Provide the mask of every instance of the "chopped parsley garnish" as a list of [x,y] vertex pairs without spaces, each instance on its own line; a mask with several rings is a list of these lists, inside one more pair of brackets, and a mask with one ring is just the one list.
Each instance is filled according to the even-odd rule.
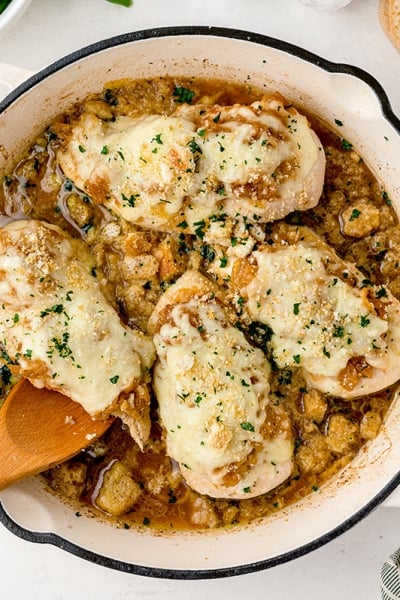
[[293,313],[294,315],[298,315],[299,313],[299,308],[301,303],[294,303],[293,308]]
[[351,150],[353,146],[352,143],[345,139],[342,139],[341,142],[341,146],[343,150]]
[[[71,355],[72,351],[70,347],[68,346],[69,334],[68,332],[64,332],[61,340],[55,337],[50,340],[54,343],[54,347],[58,352],[60,356],[60,357],[65,358]],[[52,350],[50,350],[49,352],[48,350],[48,355],[52,355]]]
[[119,375],[115,375],[109,379],[112,384],[116,384],[117,383],[119,379]]
[[122,199],[126,205],[133,208],[134,206],[135,208],[136,199],[141,195],[139,194],[131,194],[130,197],[128,197],[124,194],[122,192]]
[[246,431],[254,432],[255,431],[254,426],[252,423],[248,422],[242,422],[241,424],[241,428]]
[[205,234],[204,229],[206,225],[206,224],[204,220],[202,220],[194,223],[194,228],[195,226],[194,232],[198,238],[203,239]]
[[323,348],[323,352],[324,356],[326,356],[328,358],[332,357],[331,356],[330,352],[327,350],[325,346]]
[[151,142],[155,141],[157,143],[161,145],[163,144],[163,142],[161,138],[162,133],[159,133],[155,135],[154,138],[152,138]]
[[176,102],[182,103],[186,103],[190,104],[191,103],[194,96],[194,91],[191,90],[187,88],[180,86],[176,86],[173,92],[173,96]]
[[216,189],[216,193],[219,195],[225,195],[226,193],[226,192],[225,188],[223,184],[220,184],[218,188]]
[[334,329],[333,333],[333,337],[341,338],[344,337],[344,327],[342,326],[335,326]]
[[385,289],[382,285],[376,293],[375,295],[378,299],[389,296],[388,295],[388,293],[386,289]]
[[367,315],[361,315],[360,318],[360,326],[364,328],[368,326],[370,324],[370,320]]
[[352,221],[356,219],[360,216],[361,212],[361,211],[355,208],[352,212],[349,218],[349,221]]
[[187,143],[189,144],[187,144],[193,154],[197,153],[202,154],[202,151],[200,147],[194,139],[192,139],[192,140]]
[[43,317],[44,317],[50,314],[51,313],[61,314],[64,310],[64,306],[61,304],[56,304],[51,307],[43,310],[43,311],[40,312],[40,316]]

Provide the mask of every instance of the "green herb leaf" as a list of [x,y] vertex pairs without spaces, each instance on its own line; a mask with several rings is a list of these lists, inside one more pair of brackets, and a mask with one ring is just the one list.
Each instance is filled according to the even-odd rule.
[[152,138],[151,142],[155,141],[157,143],[161,145],[163,144],[163,142],[161,138],[162,133],[157,133],[154,138]]
[[205,221],[203,220],[199,221],[194,223],[195,230],[194,228],[194,233],[201,239],[203,239],[205,234],[204,229],[206,225]]
[[4,11],[11,2],[11,0],[0,0],[0,14]]
[[335,326],[334,329],[333,333],[333,337],[342,338],[344,335],[344,327],[342,326]]
[[323,352],[324,356],[326,356],[328,358],[332,357],[331,356],[330,352],[327,350],[325,346],[323,348]]
[[341,146],[343,150],[351,150],[353,146],[352,143],[345,139],[342,139],[341,142]]
[[184,87],[180,86],[176,86],[173,92],[173,98],[174,96],[176,102],[182,103],[186,103],[190,104],[192,100],[194,95],[194,91],[192,91]]
[[65,307],[61,304],[55,304],[55,305],[40,312],[40,316],[43,317],[44,317],[50,314],[51,313],[61,314],[63,312],[64,308]]
[[202,151],[200,147],[194,139],[193,139],[186,145],[188,145],[190,149],[193,154],[197,153],[202,154]]
[[253,424],[249,422],[242,422],[241,424],[241,428],[246,431],[254,432],[255,430]]
[[385,289],[382,285],[376,293],[375,295],[378,299],[389,296],[388,295],[388,293],[386,289]]
[[130,7],[133,5],[133,1],[131,0],[105,0],[111,3],[117,4],[126,7]]
[[349,218],[349,221],[352,221],[358,218],[361,213],[361,211],[355,208],[352,212]]
[[129,198],[124,194],[122,192],[122,199],[124,203],[125,204],[132,208],[136,206],[135,205],[136,199],[141,195],[139,194],[131,194]]
[[364,328],[368,326],[370,324],[370,320],[367,315],[361,315],[360,318],[360,326]]

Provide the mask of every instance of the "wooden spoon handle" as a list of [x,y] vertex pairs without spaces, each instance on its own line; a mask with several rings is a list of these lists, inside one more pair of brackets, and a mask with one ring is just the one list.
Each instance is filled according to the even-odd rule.
[[73,456],[89,445],[109,427],[113,419],[103,420],[95,420],[77,403],[57,392],[46,389],[37,389],[26,380],[21,380],[9,394],[0,410],[0,490],[18,480],[45,470]]

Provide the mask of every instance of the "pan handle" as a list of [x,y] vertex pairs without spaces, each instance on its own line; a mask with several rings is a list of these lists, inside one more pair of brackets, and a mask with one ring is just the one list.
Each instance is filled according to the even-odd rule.
[[30,70],[25,68],[0,62],[0,100],[21,83],[33,75],[35,71]]

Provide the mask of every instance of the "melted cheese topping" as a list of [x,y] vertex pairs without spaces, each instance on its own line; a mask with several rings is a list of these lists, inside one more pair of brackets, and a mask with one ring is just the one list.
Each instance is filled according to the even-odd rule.
[[[247,299],[247,308],[251,318],[269,326],[273,333],[270,342],[274,360],[280,368],[301,367],[319,389],[344,395],[366,393],[366,387],[375,392],[395,381],[399,376],[400,369],[393,367],[400,357],[398,349],[399,304],[385,288],[365,286],[361,282],[366,278],[352,266],[341,261],[327,245],[316,237],[311,242],[306,240],[290,245],[284,244],[277,248],[263,247],[251,255],[256,267],[256,275],[248,285],[241,290]],[[353,390],[344,390],[337,381],[352,358],[364,357],[366,362],[376,370],[373,380],[362,383]],[[377,311],[378,301],[383,291],[385,304],[381,306],[381,316]],[[336,263],[342,267],[341,276],[331,265]]]
[[77,240],[70,239],[59,228],[37,221],[17,221],[9,224],[0,230],[0,296],[2,300],[0,308],[0,340],[7,355],[18,367],[19,372],[36,386],[58,390],[78,402],[91,414],[96,415],[111,407],[123,391],[131,392],[143,380],[144,367],[150,367],[154,358],[154,348],[150,340],[140,333],[126,328],[121,323],[117,314],[105,298],[93,271],[94,266],[84,246]]
[[84,114],[73,129],[64,151],[59,151],[58,160],[65,173],[78,187],[83,189],[97,202],[103,204],[129,221],[147,227],[168,231],[185,226],[185,232],[195,234],[205,226],[204,221],[224,214],[236,219],[238,214],[249,220],[265,222],[281,218],[293,210],[310,208],[318,202],[323,184],[325,161],[323,150],[315,134],[310,128],[306,118],[292,108],[285,108],[283,98],[273,95],[249,106],[211,107],[198,105],[182,107],[172,116],[153,115],[139,118],[120,116],[112,122],[105,122],[90,114]]
[[[263,493],[276,486],[288,476],[291,470],[292,440],[287,429],[273,439],[264,440],[262,427],[266,417],[265,409],[269,402],[269,381],[270,367],[262,351],[251,346],[240,331],[228,323],[223,309],[218,301],[207,295],[171,306],[166,322],[162,324],[154,339],[158,357],[154,371],[154,387],[159,404],[161,421],[165,429],[168,454],[179,462],[189,485],[198,491],[217,497],[249,497]],[[224,479],[231,465],[245,462],[256,448],[260,448],[249,467],[243,469],[239,482],[229,486],[224,484]],[[190,283],[190,273],[186,273],[175,285],[182,290]]]
[[121,115],[111,122],[104,122],[91,114],[84,114],[74,129],[66,154],[59,152],[58,159],[65,173],[79,187],[86,190],[96,201],[102,203],[125,219],[139,224],[145,227],[162,229],[177,217],[182,208],[185,199],[193,186],[193,174],[195,170],[194,155],[190,148],[190,144],[195,134],[193,123],[182,118],[161,116],[150,116],[139,119]]

